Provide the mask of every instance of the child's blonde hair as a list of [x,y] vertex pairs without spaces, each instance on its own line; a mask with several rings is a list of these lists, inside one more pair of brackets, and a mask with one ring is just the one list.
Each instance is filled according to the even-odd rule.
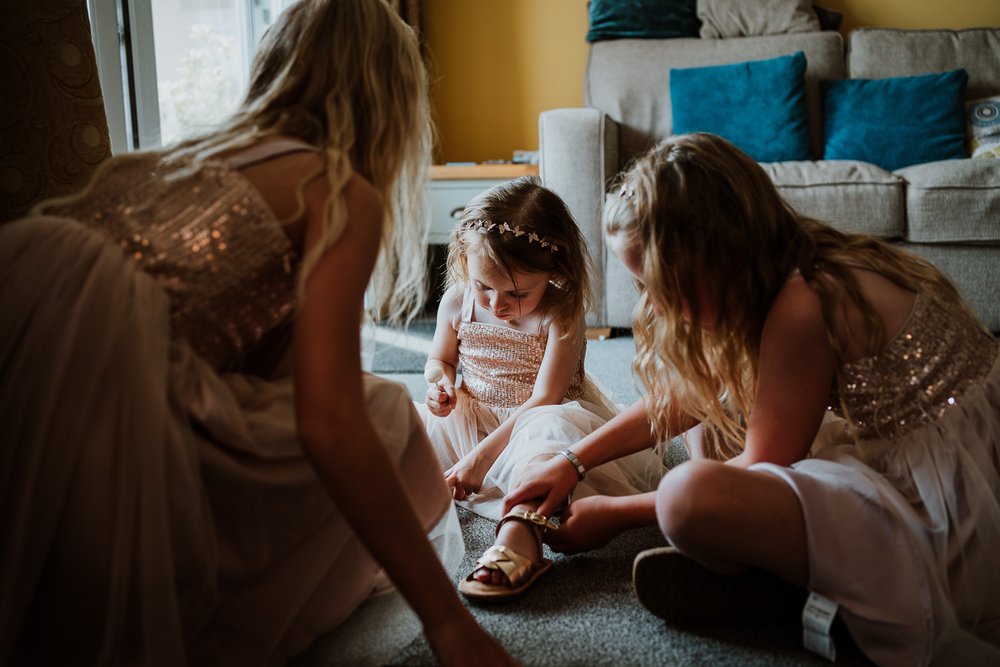
[[[321,151],[331,190],[322,237],[315,250],[302,261],[300,286],[321,254],[338,239],[346,223],[346,209],[342,192],[353,172],[363,176],[380,193],[386,205],[382,250],[370,287],[373,314],[395,320],[408,319],[423,306],[426,295],[424,248],[429,219],[425,212],[425,182],[432,138],[425,67],[416,35],[384,0],[301,0],[284,11],[266,33],[254,60],[247,95],[236,113],[215,131],[180,143],[169,154],[167,159],[192,158],[198,163],[222,151],[249,144],[268,135],[285,135],[300,139]],[[298,188],[300,211],[304,210],[303,181]]]
[[583,319],[592,302],[590,262],[584,239],[562,199],[552,191],[542,186],[536,176],[523,176],[495,186],[474,199],[465,207],[460,221],[453,230],[447,258],[448,285],[465,285],[469,280],[467,258],[470,253],[475,253],[487,259],[512,281],[514,272],[554,274],[542,306],[568,334],[575,330],[574,323]]
[[[671,410],[707,421],[711,453],[718,458],[730,457],[742,448],[746,419],[754,399],[760,338],[765,320],[778,292],[796,268],[820,296],[829,340],[842,365],[845,347],[833,330],[836,295],[843,288],[865,315],[865,352],[873,353],[884,343],[882,322],[871,304],[864,298],[850,267],[871,268],[901,285],[940,300],[960,299],[953,285],[929,263],[865,235],[844,233],[797,213],[784,201],[763,168],[726,140],[714,135],[699,133],[668,138],[637,159],[611,186],[604,209],[604,232],[640,249],[645,286],[633,321],[638,351],[634,367],[650,395],[646,408],[659,438],[676,435],[665,421]],[[713,333],[707,333],[701,326],[699,288],[716,309]]]

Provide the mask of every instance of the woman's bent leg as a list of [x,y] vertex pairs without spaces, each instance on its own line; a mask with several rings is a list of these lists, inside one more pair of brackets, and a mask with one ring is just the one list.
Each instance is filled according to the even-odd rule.
[[657,491],[657,517],[662,532],[680,552],[710,568],[723,573],[734,573],[756,568],[767,570],[799,586],[805,586],[808,580],[808,563],[803,512],[796,494],[784,481],[770,474],[739,468],[708,460],[692,460],[674,468],[664,477]]
[[657,492],[657,518],[661,529],[674,546],[642,552],[636,559],[632,574],[638,600],[651,611],[671,623],[700,625],[776,623],[782,625],[798,624],[807,595],[804,585],[808,577],[803,517],[797,496],[779,478],[703,459],[687,462],[671,470],[662,481]]

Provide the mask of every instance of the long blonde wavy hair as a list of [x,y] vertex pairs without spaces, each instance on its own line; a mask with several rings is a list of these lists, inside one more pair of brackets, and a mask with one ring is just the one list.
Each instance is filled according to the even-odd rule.
[[[397,321],[408,319],[422,307],[426,296],[425,245],[429,220],[425,210],[425,181],[432,140],[426,72],[416,35],[384,0],[302,0],[284,11],[266,33],[253,62],[248,93],[233,117],[209,133],[181,142],[167,153],[166,163],[194,162],[195,167],[214,155],[274,135],[292,136],[314,146],[321,153],[331,192],[320,242],[303,260],[299,278],[300,288],[321,254],[339,238],[348,220],[343,190],[353,172],[363,176],[379,192],[386,205],[382,249],[369,289],[371,315]],[[298,187],[300,211],[304,210],[304,180]]]
[[[903,286],[938,300],[960,299],[952,283],[927,262],[868,236],[843,232],[797,213],[784,201],[763,168],[730,143],[715,135],[699,133],[668,138],[635,160],[610,187],[603,212],[604,233],[640,250],[644,285],[633,323],[637,346],[635,369],[648,394],[647,408],[654,432],[661,441],[671,435],[668,416],[679,411],[707,424],[707,453],[722,460],[742,450],[746,421],[755,397],[758,353],[763,326],[774,299],[795,269],[820,296],[829,341],[842,367],[846,345],[833,332],[837,293],[843,290],[865,314],[863,345],[872,354],[884,343],[882,321],[863,295],[850,267],[871,268]],[[703,328],[700,293],[706,296],[716,312],[712,333]]]
[[[486,258],[513,282],[513,272],[552,273],[557,277],[551,281],[541,305],[551,320],[560,324],[568,337],[576,331],[574,324],[582,320],[593,303],[590,259],[583,236],[562,199],[533,176],[523,176],[500,184],[479,195],[467,204],[459,222],[453,230],[447,258],[448,286],[465,286],[469,281],[467,255],[474,253]],[[509,229],[519,231],[500,231],[505,222]],[[553,252],[551,243],[558,248]]]

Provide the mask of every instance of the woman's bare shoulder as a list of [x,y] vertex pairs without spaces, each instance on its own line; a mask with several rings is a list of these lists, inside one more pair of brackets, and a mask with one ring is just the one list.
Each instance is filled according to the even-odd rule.
[[794,276],[787,281],[779,291],[766,318],[762,341],[769,338],[782,340],[807,336],[819,336],[826,337],[826,326],[821,298],[817,291],[799,276]]
[[[794,277],[787,282],[775,300],[768,321],[774,317],[776,323],[791,336],[809,331],[816,332],[821,325],[824,335],[831,335],[840,342],[846,362],[870,353],[866,346],[868,322],[864,312],[845,286],[836,283],[829,294],[823,296],[800,277]],[[888,340],[905,324],[913,307],[915,294],[877,272],[861,268],[851,268],[860,292],[881,322],[883,339]],[[826,321],[827,315],[832,321]]]
[[[222,159],[228,162],[252,184],[296,245],[301,244],[311,199],[324,199],[329,193],[329,188],[326,184],[325,158],[316,150],[293,150],[256,160],[255,157],[271,155],[265,144],[272,144],[275,151],[280,137],[222,154]],[[291,147],[293,142],[288,141],[286,148]]]

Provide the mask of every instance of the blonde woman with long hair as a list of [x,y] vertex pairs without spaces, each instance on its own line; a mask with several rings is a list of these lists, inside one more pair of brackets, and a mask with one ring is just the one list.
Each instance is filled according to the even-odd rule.
[[[841,618],[860,649],[877,664],[999,664],[1000,655],[1000,347],[943,276],[928,263],[867,236],[843,233],[800,215],[786,205],[762,168],[724,139],[705,133],[668,138],[635,161],[610,190],[603,214],[608,242],[641,287],[641,302],[635,318],[638,374],[648,392],[646,398],[571,449],[587,468],[699,427],[690,444],[692,459],[667,472],[656,493],[622,499],[591,500],[557,534],[565,551],[587,548],[632,525],[657,522],[672,546],[639,554],[633,570],[637,596],[650,610],[671,622],[756,622],[762,616],[798,618],[808,589]],[[540,497],[539,513],[557,506],[573,488],[577,471],[557,460],[521,484],[505,503]],[[769,610],[754,594],[770,594],[782,603]]]
[[0,663],[279,664],[346,619],[371,593],[387,590],[385,573],[416,613],[432,649],[443,664],[461,664],[472,654],[489,665],[512,662],[464,608],[441,561],[456,562],[463,549],[449,494],[406,389],[362,373],[359,336],[367,289],[373,313],[402,319],[422,304],[425,221],[420,202],[430,143],[426,78],[416,37],[383,0],[303,0],[285,11],[266,35],[254,62],[248,94],[230,120],[213,131],[165,150],[113,158],[84,193],[46,204],[0,230],[0,511],[2,515]]

